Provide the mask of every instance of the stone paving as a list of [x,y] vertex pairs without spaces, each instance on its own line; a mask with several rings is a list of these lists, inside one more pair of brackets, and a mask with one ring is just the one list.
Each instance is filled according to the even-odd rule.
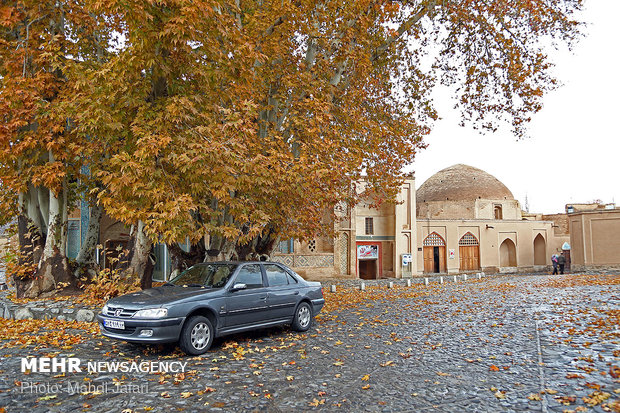
[[[398,285],[393,289],[370,285],[364,293],[352,288],[352,283],[342,283],[334,295],[325,290],[328,305],[308,334],[296,334],[283,327],[218,339],[204,357],[185,357],[175,348],[138,347],[96,336],[71,348],[4,347],[7,340],[0,340],[0,404],[7,412],[128,411],[266,411],[281,412],[323,410],[334,411],[403,412],[595,411],[618,411],[620,395],[620,275],[518,276],[495,277],[456,283],[404,286]],[[80,357],[83,366],[87,361],[187,361],[185,374],[123,373],[21,373],[20,357],[51,355],[58,357]]]

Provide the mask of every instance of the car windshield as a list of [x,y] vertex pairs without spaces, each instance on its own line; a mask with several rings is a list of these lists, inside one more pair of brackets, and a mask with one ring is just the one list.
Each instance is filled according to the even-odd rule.
[[199,264],[191,267],[184,271],[176,277],[168,282],[171,284],[181,286],[201,286],[216,288],[224,287],[232,274],[233,274],[237,266],[233,264]]

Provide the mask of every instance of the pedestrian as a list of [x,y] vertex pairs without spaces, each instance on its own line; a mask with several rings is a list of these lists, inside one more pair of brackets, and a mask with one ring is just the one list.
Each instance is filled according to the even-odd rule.
[[556,254],[552,254],[551,259],[553,268],[553,272],[552,275],[557,275],[558,273],[558,259]]
[[566,261],[566,259],[564,255],[562,254],[557,257],[560,274],[564,274],[564,268]]

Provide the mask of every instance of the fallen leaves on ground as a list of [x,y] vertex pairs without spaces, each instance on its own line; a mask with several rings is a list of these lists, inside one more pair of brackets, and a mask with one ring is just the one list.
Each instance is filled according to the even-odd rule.
[[588,396],[582,398],[584,402],[590,406],[595,406],[608,399],[611,395],[610,393],[599,391],[595,391]]
[[494,394],[496,398],[501,399],[505,399],[506,397],[505,391],[499,391],[499,390],[494,393]]
[[36,349],[42,347],[57,347],[64,350],[68,350],[77,344],[81,343],[86,340],[91,339],[99,334],[99,329],[97,323],[92,323],[52,319],[44,320],[35,320],[31,319],[23,320],[16,320],[0,318],[0,331],[3,332],[1,337],[4,342],[0,346],[0,348],[20,347],[22,348],[33,345]]

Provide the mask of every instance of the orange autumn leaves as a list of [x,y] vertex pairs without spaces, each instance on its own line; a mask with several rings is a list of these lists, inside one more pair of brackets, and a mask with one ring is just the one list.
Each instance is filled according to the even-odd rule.
[[[284,237],[310,237],[333,231],[334,207],[340,201],[353,204],[360,199],[350,187],[363,176],[378,203],[395,197],[404,166],[411,163],[438,115],[432,104],[432,90],[440,82],[453,85],[464,120],[492,131],[506,117],[519,137],[533,112],[540,110],[542,94],[555,86],[545,54],[538,48],[540,38],[574,39],[579,24],[571,17],[581,0],[560,3],[541,0],[507,3],[497,8],[494,2],[302,1],[177,1],[145,2],[140,0],[50,1],[4,2],[0,8],[0,112],[7,116],[0,128],[0,179],[11,197],[0,204],[14,211],[18,194],[25,194],[30,186],[44,186],[56,192],[66,183],[70,199],[85,191],[103,205],[110,216],[132,226],[141,220],[151,238],[169,242],[202,239],[205,233],[240,244],[253,240],[267,228]],[[91,174],[80,173],[83,166],[90,167]],[[436,55],[437,61],[426,64],[430,55]],[[44,156],[51,150],[56,157]]]
[[75,345],[96,337],[99,333],[99,329],[96,323],[92,323],[58,320],[54,319],[48,320],[12,320],[0,318],[0,328],[3,332],[0,344],[0,348],[17,347],[52,348],[56,348],[64,350],[69,350]]

